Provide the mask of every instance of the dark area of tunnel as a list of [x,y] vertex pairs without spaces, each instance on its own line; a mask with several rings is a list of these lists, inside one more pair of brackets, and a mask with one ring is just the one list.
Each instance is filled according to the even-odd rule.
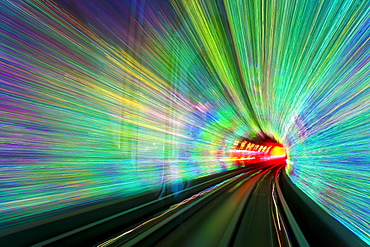
[[[351,246],[367,246],[365,242],[363,241],[347,228],[329,214],[305,194],[297,187],[293,183],[285,172],[282,172],[280,178],[280,184],[282,191],[291,211],[307,241],[310,246],[336,246],[340,247]],[[293,231],[292,227],[288,226],[291,234]],[[297,243],[292,233],[293,240]]]
[[246,138],[243,138],[243,140],[249,141],[256,144],[261,145],[271,145],[282,146],[283,144],[278,142],[275,138],[271,136],[264,133],[265,132],[261,132],[259,133]]

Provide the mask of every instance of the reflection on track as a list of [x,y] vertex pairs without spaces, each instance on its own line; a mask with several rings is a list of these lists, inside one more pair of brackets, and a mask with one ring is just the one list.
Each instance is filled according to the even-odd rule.
[[[182,223],[179,227],[174,230],[165,238],[156,245],[159,246],[216,246],[220,244],[229,242],[242,210],[245,202],[251,193],[255,185],[263,175],[260,172],[253,176],[244,177],[236,184],[230,188],[220,196],[217,197],[207,205],[197,212],[188,220]],[[233,216],[237,213],[237,217]]]
[[170,212],[166,212],[160,216],[134,229],[99,245],[104,246],[112,245],[117,246],[123,245],[132,246],[241,246],[263,246],[274,246],[278,245],[279,239],[278,237],[279,231],[276,227],[280,228],[284,221],[278,222],[274,222],[275,218],[272,213],[273,198],[272,195],[274,177],[277,171],[282,165],[272,167],[255,169],[227,181],[211,190],[208,191],[199,197],[184,204]]
[[245,246],[247,242],[249,246],[277,246],[277,237],[271,210],[272,198],[271,196],[272,192],[272,182],[274,178],[272,171],[269,171],[259,182],[252,194],[246,206],[246,208],[241,218],[233,244],[235,246]]

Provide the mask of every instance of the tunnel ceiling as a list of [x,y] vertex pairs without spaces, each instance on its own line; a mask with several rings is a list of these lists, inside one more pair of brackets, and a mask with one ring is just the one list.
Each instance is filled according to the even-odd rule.
[[1,28],[0,137],[1,181],[0,228],[21,224],[25,217],[33,219],[35,205],[41,213],[62,212],[68,209],[124,197],[160,188],[166,184],[177,183],[235,168],[232,163],[223,161],[235,140],[245,137],[257,142],[271,140],[283,144],[288,154],[288,174],[292,181],[319,205],[365,241],[369,243],[369,170],[369,94],[369,14],[370,2],[358,0],[328,1],[309,0],[297,1],[246,1],[242,0],[196,1],[159,0],[143,1],[1,1]]

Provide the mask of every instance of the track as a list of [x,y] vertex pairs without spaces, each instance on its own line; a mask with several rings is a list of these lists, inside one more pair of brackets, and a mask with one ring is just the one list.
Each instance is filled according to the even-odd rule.
[[117,237],[103,243],[99,246],[119,246],[123,245],[134,246],[245,246],[248,242],[248,246],[278,246],[280,242],[284,241],[289,246],[288,238],[281,239],[281,228],[287,228],[281,225],[284,221],[278,222],[276,216],[273,212],[278,209],[274,207],[273,184],[278,167],[265,169],[252,170],[230,180],[218,186],[196,198],[183,204],[171,212],[166,212],[153,220],[144,224],[128,233],[127,232]]
[[249,176],[244,178],[239,182],[233,186],[220,196],[217,197],[193,215],[190,219],[186,221],[173,231],[161,241],[156,246],[213,246],[222,245],[229,242],[232,235],[239,220],[240,215],[243,213],[244,206],[257,182],[264,176],[260,173],[251,177]]
[[271,208],[272,203],[272,183],[274,179],[273,171],[269,171],[260,179],[247,204],[239,223],[233,244],[235,246],[245,246],[247,242],[249,246],[276,246],[278,241],[277,234],[277,229],[275,229],[274,221]]
[[[173,195],[169,194],[160,199],[147,202],[138,206],[80,228],[29,246],[97,246],[101,247],[112,246],[207,246],[330,246],[366,246],[364,242],[335,220],[295,187],[286,175],[281,169],[285,164],[278,163],[265,162],[212,177],[207,177],[189,185],[181,193],[183,201],[174,200]],[[142,213],[149,216],[142,217]]]

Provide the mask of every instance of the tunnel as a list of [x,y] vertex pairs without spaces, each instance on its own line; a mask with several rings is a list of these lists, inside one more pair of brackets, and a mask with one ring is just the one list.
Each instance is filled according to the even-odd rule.
[[0,246],[304,246],[370,246],[370,240],[370,63],[370,1],[354,0],[258,0],[113,0],[107,1],[85,0],[38,0],[26,1],[0,1],[1,26],[0,127]]

